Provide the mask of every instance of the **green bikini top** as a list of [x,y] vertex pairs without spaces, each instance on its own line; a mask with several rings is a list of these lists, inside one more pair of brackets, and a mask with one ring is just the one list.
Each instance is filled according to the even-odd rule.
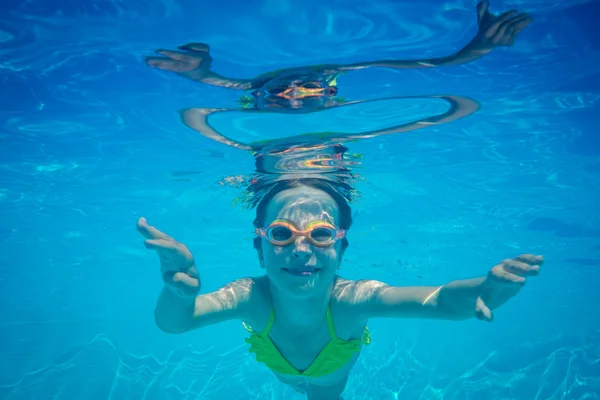
[[245,328],[252,334],[245,341],[251,345],[249,351],[256,354],[256,361],[264,363],[270,369],[275,372],[290,375],[298,375],[310,377],[319,377],[327,375],[337,370],[350,361],[355,354],[360,351],[362,344],[369,345],[371,341],[369,330],[366,327],[361,339],[343,340],[338,337],[335,331],[331,315],[330,306],[327,309],[327,320],[329,332],[331,339],[321,351],[316,358],[306,370],[300,371],[295,368],[284,358],[268,336],[275,319],[275,314],[273,309],[271,309],[270,317],[265,329],[261,332],[253,330],[249,325],[242,323]]

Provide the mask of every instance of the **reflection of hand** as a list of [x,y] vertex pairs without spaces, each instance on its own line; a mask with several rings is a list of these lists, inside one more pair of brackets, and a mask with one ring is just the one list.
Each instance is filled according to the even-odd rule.
[[489,12],[489,0],[483,0],[477,5],[478,21],[479,29],[475,38],[466,46],[465,50],[469,52],[486,53],[499,46],[509,46],[513,45],[516,36],[527,26],[532,22],[532,17],[528,14],[524,13],[520,13],[516,10],[510,10],[498,16]]
[[209,45],[201,43],[190,43],[177,48],[185,51],[157,50],[157,53],[165,57],[146,57],[145,61],[147,65],[164,70],[174,72],[190,79],[197,80],[201,80],[207,77],[210,71],[210,67],[212,62],[212,58],[209,53]]
[[161,272],[164,282],[174,288],[179,295],[183,297],[195,297],[200,289],[199,277],[192,254],[184,244],[178,242],[169,236],[147,223],[146,219],[142,217],[137,221],[137,229],[146,239],[144,243],[147,249],[155,250],[159,256]]
[[483,320],[491,321],[493,316],[490,310],[499,307],[517,294],[524,285],[527,277],[535,276],[539,274],[540,267],[543,263],[543,257],[529,254],[524,254],[512,259],[508,259],[493,267],[489,272],[483,284],[483,294],[476,300],[476,317]]

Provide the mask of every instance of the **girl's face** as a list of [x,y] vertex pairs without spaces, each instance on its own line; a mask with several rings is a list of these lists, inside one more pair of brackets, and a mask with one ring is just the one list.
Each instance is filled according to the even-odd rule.
[[[340,239],[327,246],[317,246],[304,236],[297,236],[291,243],[282,246],[273,244],[263,236],[261,242],[260,261],[273,285],[279,289],[297,297],[306,297],[320,290],[327,290],[333,281],[337,269],[340,264],[342,255]],[[329,223],[339,229],[339,209],[334,199],[325,192],[308,186],[300,186],[282,191],[275,195],[268,205],[263,228],[267,228],[273,221],[282,220],[290,224],[299,231],[305,230],[309,224],[321,221]]]

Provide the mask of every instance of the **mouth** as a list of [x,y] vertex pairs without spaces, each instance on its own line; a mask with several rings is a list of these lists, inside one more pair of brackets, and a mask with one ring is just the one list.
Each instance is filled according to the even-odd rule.
[[292,275],[297,276],[310,276],[319,271],[320,270],[316,268],[306,267],[300,267],[296,268],[283,268],[283,271]]

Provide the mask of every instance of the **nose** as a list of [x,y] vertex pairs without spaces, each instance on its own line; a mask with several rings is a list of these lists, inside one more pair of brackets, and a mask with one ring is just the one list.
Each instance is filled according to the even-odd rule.
[[305,238],[302,237],[297,239],[294,243],[293,256],[293,257],[299,259],[303,259],[308,258],[312,255],[312,251],[308,242]]

